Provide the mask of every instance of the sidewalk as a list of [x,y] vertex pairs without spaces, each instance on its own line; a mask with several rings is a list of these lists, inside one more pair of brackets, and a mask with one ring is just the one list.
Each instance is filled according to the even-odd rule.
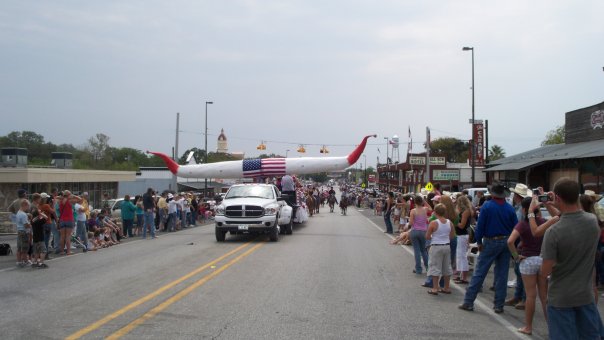
[[[466,312],[456,309],[454,313],[467,313],[467,316],[471,318],[471,313],[490,313],[495,318],[503,318],[517,329],[523,326],[525,314],[524,310],[518,310],[511,306],[504,306],[504,314],[495,314],[492,310],[494,296],[494,292],[489,289],[493,282],[493,268],[492,266],[483,284],[483,291],[478,295],[477,302],[481,301],[489,310],[482,309],[476,306],[474,312]],[[543,314],[539,299],[536,300],[536,309],[533,321],[533,332],[532,339],[548,339],[547,324]],[[354,208],[385,231],[385,224],[382,216],[376,216],[371,209]],[[454,291],[454,294],[459,295],[459,305],[463,300],[463,295],[466,291],[467,285],[459,285],[451,282],[451,286]],[[515,288],[508,285],[506,300],[514,296],[514,292]],[[514,281],[516,277],[512,265],[509,270],[508,281]],[[602,300],[604,297],[600,296],[598,306],[600,315],[604,315],[604,309]],[[399,246],[407,249],[412,255],[413,251],[412,246]],[[389,244],[389,239],[385,239],[383,245],[393,247],[395,246]],[[409,255],[406,250],[402,255],[407,256]],[[409,268],[410,278],[411,274],[412,268]],[[604,292],[598,292],[599,296]]]
[[[17,234],[0,234],[0,244],[7,243],[9,244],[12,250],[13,254],[6,256],[0,256],[0,272],[17,267],[16,266],[16,256],[17,238]],[[139,240],[142,238],[139,236],[133,236],[133,237],[122,239],[120,244],[114,246],[123,245],[135,240]],[[192,227],[186,227],[188,228],[181,229],[174,232],[155,232],[158,236],[171,234],[176,233],[183,230],[187,230]],[[201,222],[199,221],[195,228],[198,227],[202,227],[214,223],[212,219],[209,221]],[[54,250],[51,250],[50,255],[50,259],[64,257],[67,255],[60,255],[54,254]],[[72,243],[72,253],[79,253],[83,252],[81,248],[74,248]],[[110,247],[102,249],[110,249]]]

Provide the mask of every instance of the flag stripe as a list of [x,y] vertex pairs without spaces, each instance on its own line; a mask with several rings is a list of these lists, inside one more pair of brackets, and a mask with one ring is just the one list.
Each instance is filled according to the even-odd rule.
[[285,173],[286,167],[284,158],[270,158],[266,159],[261,159],[243,160],[243,177],[256,177],[265,176],[284,175]]

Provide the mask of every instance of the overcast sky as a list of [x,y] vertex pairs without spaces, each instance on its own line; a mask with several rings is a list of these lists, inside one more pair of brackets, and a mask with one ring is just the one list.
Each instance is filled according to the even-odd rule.
[[307,156],[318,156],[320,147],[307,144],[326,144],[334,156],[347,155],[365,134],[378,134],[366,151],[368,166],[374,166],[378,156],[384,161],[385,137],[400,136],[401,161],[405,156],[409,126],[413,137],[413,151],[422,152],[426,126],[431,128],[433,138],[449,136],[467,140],[471,134],[471,53],[462,51],[463,45],[475,47],[476,119],[489,119],[489,143],[501,145],[508,156],[537,147],[548,131],[564,123],[564,113],[604,101],[604,1],[528,1],[524,0],[492,1],[306,1],[144,1],[3,1],[0,5],[0,84],[1,136],[13,131],[33,130],[53,142],[81,145],[99,131],[109,136],[111,145],[170,153],[175,140],[176,111],[181,113],[180,151],[196,146],[203,149],[205,100],[215,102],[208,107],[209,150],[216,150],[216,137],[224,127],[231,151],[244,151],[248,157],[259,154],[255,147],[263,140],[267,140],[267,153],[296,155],[297,143],[306,144]]

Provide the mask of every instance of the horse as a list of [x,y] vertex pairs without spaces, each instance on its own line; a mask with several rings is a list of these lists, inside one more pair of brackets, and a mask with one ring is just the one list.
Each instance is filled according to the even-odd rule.
[[345,216],[347,212],[347,207],[349,203],[348,204],[348,199],[345,195],[341,197],[340,204],[341,214]]
[[309,215],[310,216],[312,217],[314,214],[316,209],[315,206],[315,198],[309,193],[307,193],[306,196],[306,204],[308,209]]
[[330,213],[333,213],[334,209],[335,203],[337,203],[337,199],[336,199],[335,195],[330,195],[327,200],[330,209]]

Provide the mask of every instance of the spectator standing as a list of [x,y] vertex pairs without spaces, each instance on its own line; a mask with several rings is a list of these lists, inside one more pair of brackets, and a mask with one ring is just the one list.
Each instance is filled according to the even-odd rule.
[[[544,279],[551,274],[547,299],[548,326],[550,339],[600,339],[602,324],[598,310],[596,306],[592,287],[593,281],[594,261],[600,232],[596,216],[592,214],[581,210],[579,203],[579,184],[575,181],[563,177],[555,183],[553,194],[549,196],[553,199],[553,204],[561,213],[560,220],[548,229],[545,233],[542,246],[543,263],[541,267],[540,276]],[[536,218],[529,215],[529,219]]]
[[76,202],[74,206],[76,213],[76,237],[84,244],[83,252],[87,252],[88,240],[86,223],[87,219],[86,213],[86,209],[83,204],[83,198],[80,202]]
[[168,214],[167,196],[167,192],[164,191],[161,195],[162,196],[158,199],[157,206],[157,207],[159,211],[159,215],[160,225],[159,223],[160,230],[164,230],[163,231],[167,230],[166,226],[166,222]]
[[388,196],[388,197],[385,204],[384,211],[384,219],[386,227],[386,229],[385,233],[392,234],[393,234],[393,227],[391,219],[392,210],[394,206],[395,202],[394,201],[394,193],[389,191]]
[[[522,278],[522,274],[519,268],[520,262],[515,261],[514,266],[514,270],[516,277],[516,285],[513,297],[505,301],[505,306],[513,306],[517,309],[521,310],[525,308],[525,304],[526,296],[524,286],[524,281]],[[515,187],[509,190],[513,193],[512,202],[518,221],[522,222],[525,218],[526,213],[523,209],[522,204],[523,198],[532,197],[532,192],[525,184],[517,183]],[[523,243],[518,241],[516,245],[519,252],[522,252]],[[519,240],[521,239],[517,238],[515,239]]]
[[44,214],[40,208],[40,204],[41,196],[38,194],[34,194],[32,201],[32,217],[31,221],[32,231],[32,238],[33,258],[32,256],[33,263],[31,264],[33,268],[47,268],[47,266],[44,262],[45,252],[46,254],[46,248],[44,244],[44,226],[48,217]]
[[80,201],[79,197],[71,194],[70,190],[64,190],[62,197],[58,203],[59,207],[59,229],[60,233],[59,252],[63,252],[67,255],[71,255],[71,236],[73,231],[74,225],[74,210],[72,204]]
[[[438,295],[438,292],[446,294],[450,294],[450,276],[452,275],[451,260],[451,253],[450,242],[455,236],[453,227],[451,221],[445,217],[447,210],[446,206],[441,203],[436,205],[434,211],[437,219],[429,223],[426,235],[426,239],[431,241],[428,275],[432,278],[432,289],[427,292],[432,295]],[[444,278],[444,287],[438,291],[439,277]]]
[[147,230],[149,230],[151,235],[152,239],[156,238],[155,231],[154,219],[155,203],[153,196],[154,192],[152,188],[148,188],[147,192],[143,196],[144,221],[143,234],[142,238],[144,239],[146,238]]
[[27,215],[30,206],[29,202],[25,199],[21,199],[19,202],[19,210],[16,211],[14,220],[16,225],[17,233],[17,250],[16,254],[17,258],[17,266],[22,268],[29,264],[27,259],[28,255],[29,245],[29,232],[31,229],[31,225]]
[[177,215],[178,207],[178,201],[177,203],[178,195],[174,196],[171,194],[169,194],[168,197],[168,212],[167,231],[171,232],[175,231]]
[[469,237],[468,230],[473,214],[473,208],[470,201],[467,196],[463,195],[458,197],[456,203],[459,216],[459,222],[455,229],[457,237],[456,260],[456,269],[459,274],[459,278],[453,281],[458,284],[468,284],[467,278],[467,274],[469,270],[469,266],[467,254],[469,243]]
[[410,237],[414,250],[415,266],[414,273],[421,274],[422,270],[421,260],[423,260],[426,271],[428,268],[428,254],[426,248],[426,234],[428,223],[427,209],[424,205],[423,198],[418,194],[414,199],[415,208],[410,211],[410,220],[409,224],[411,227]]
[[130,201],[130,195],[125,195],[124,199],[121,204],[121,208],[122,226],[124,235],[128,234],[128,238],[133,236],[133,230],[132,230],[135,213],[137,209],[135,205]]
[[134,204],[136,208],[135,212],[136,218],[136,224],[137,226],[134,232],[135,235],[140,235],[142,231],[142,229],[144,225],[144,212],[143,207],[142,196],[140,195],[136,195],[133,204]]
[[465,295],[463,303],[458,307],[463,310],[473,311],[473,304],[491,266],[495,264],[494,274],[495,278],[495,290],[494,309],[495,313],[503,313],[504,304],[506,295],[509,263],[511,255],[507,246],[507,240],[518,221],[514,209],[506,200],[509,190],[501,184],[497,183],[492,185],[490,189],[491,199],[482,206],[475,232],[475,236],[480,253],[477,261],[477,265]]
[[[525,307],[525,326],[517,330],[528,335],[532,335],[532,323],[535,310],[536,300],[538,294],[543,310],[544,315],[546,316],[546,306],[547,284],[546,280],[538,275],[542,262],[540,255],[542,242],[542,236],[534,236],[529,225],[528,216],[533,216],[538,226],[546,222],[539,215],[535,216],[539,211],[539,206],[530,204],[534,201],[532,197],[524,197],[521,202],[521,218],[509,238],[507,243],[515,262],[519,264],[519,268],[526,292]],[[521,249],[517,249],[515,245],[518,238],[523,245]]]
[[[42,200],[42,204],[40,208],[47,217],[46,222],[44,226],[44,241],[46,249],[45,256],[45,260],[49,260],[49,253],[51,250],[49,246],[50,244],[50,237],[52,233],[54,239],[54,230],[59,230],[56,227],[56,215],[55,211],[53,207],[53,199],[46,193],[41,193]],[[60,236],[53,241],[58,244]]]

